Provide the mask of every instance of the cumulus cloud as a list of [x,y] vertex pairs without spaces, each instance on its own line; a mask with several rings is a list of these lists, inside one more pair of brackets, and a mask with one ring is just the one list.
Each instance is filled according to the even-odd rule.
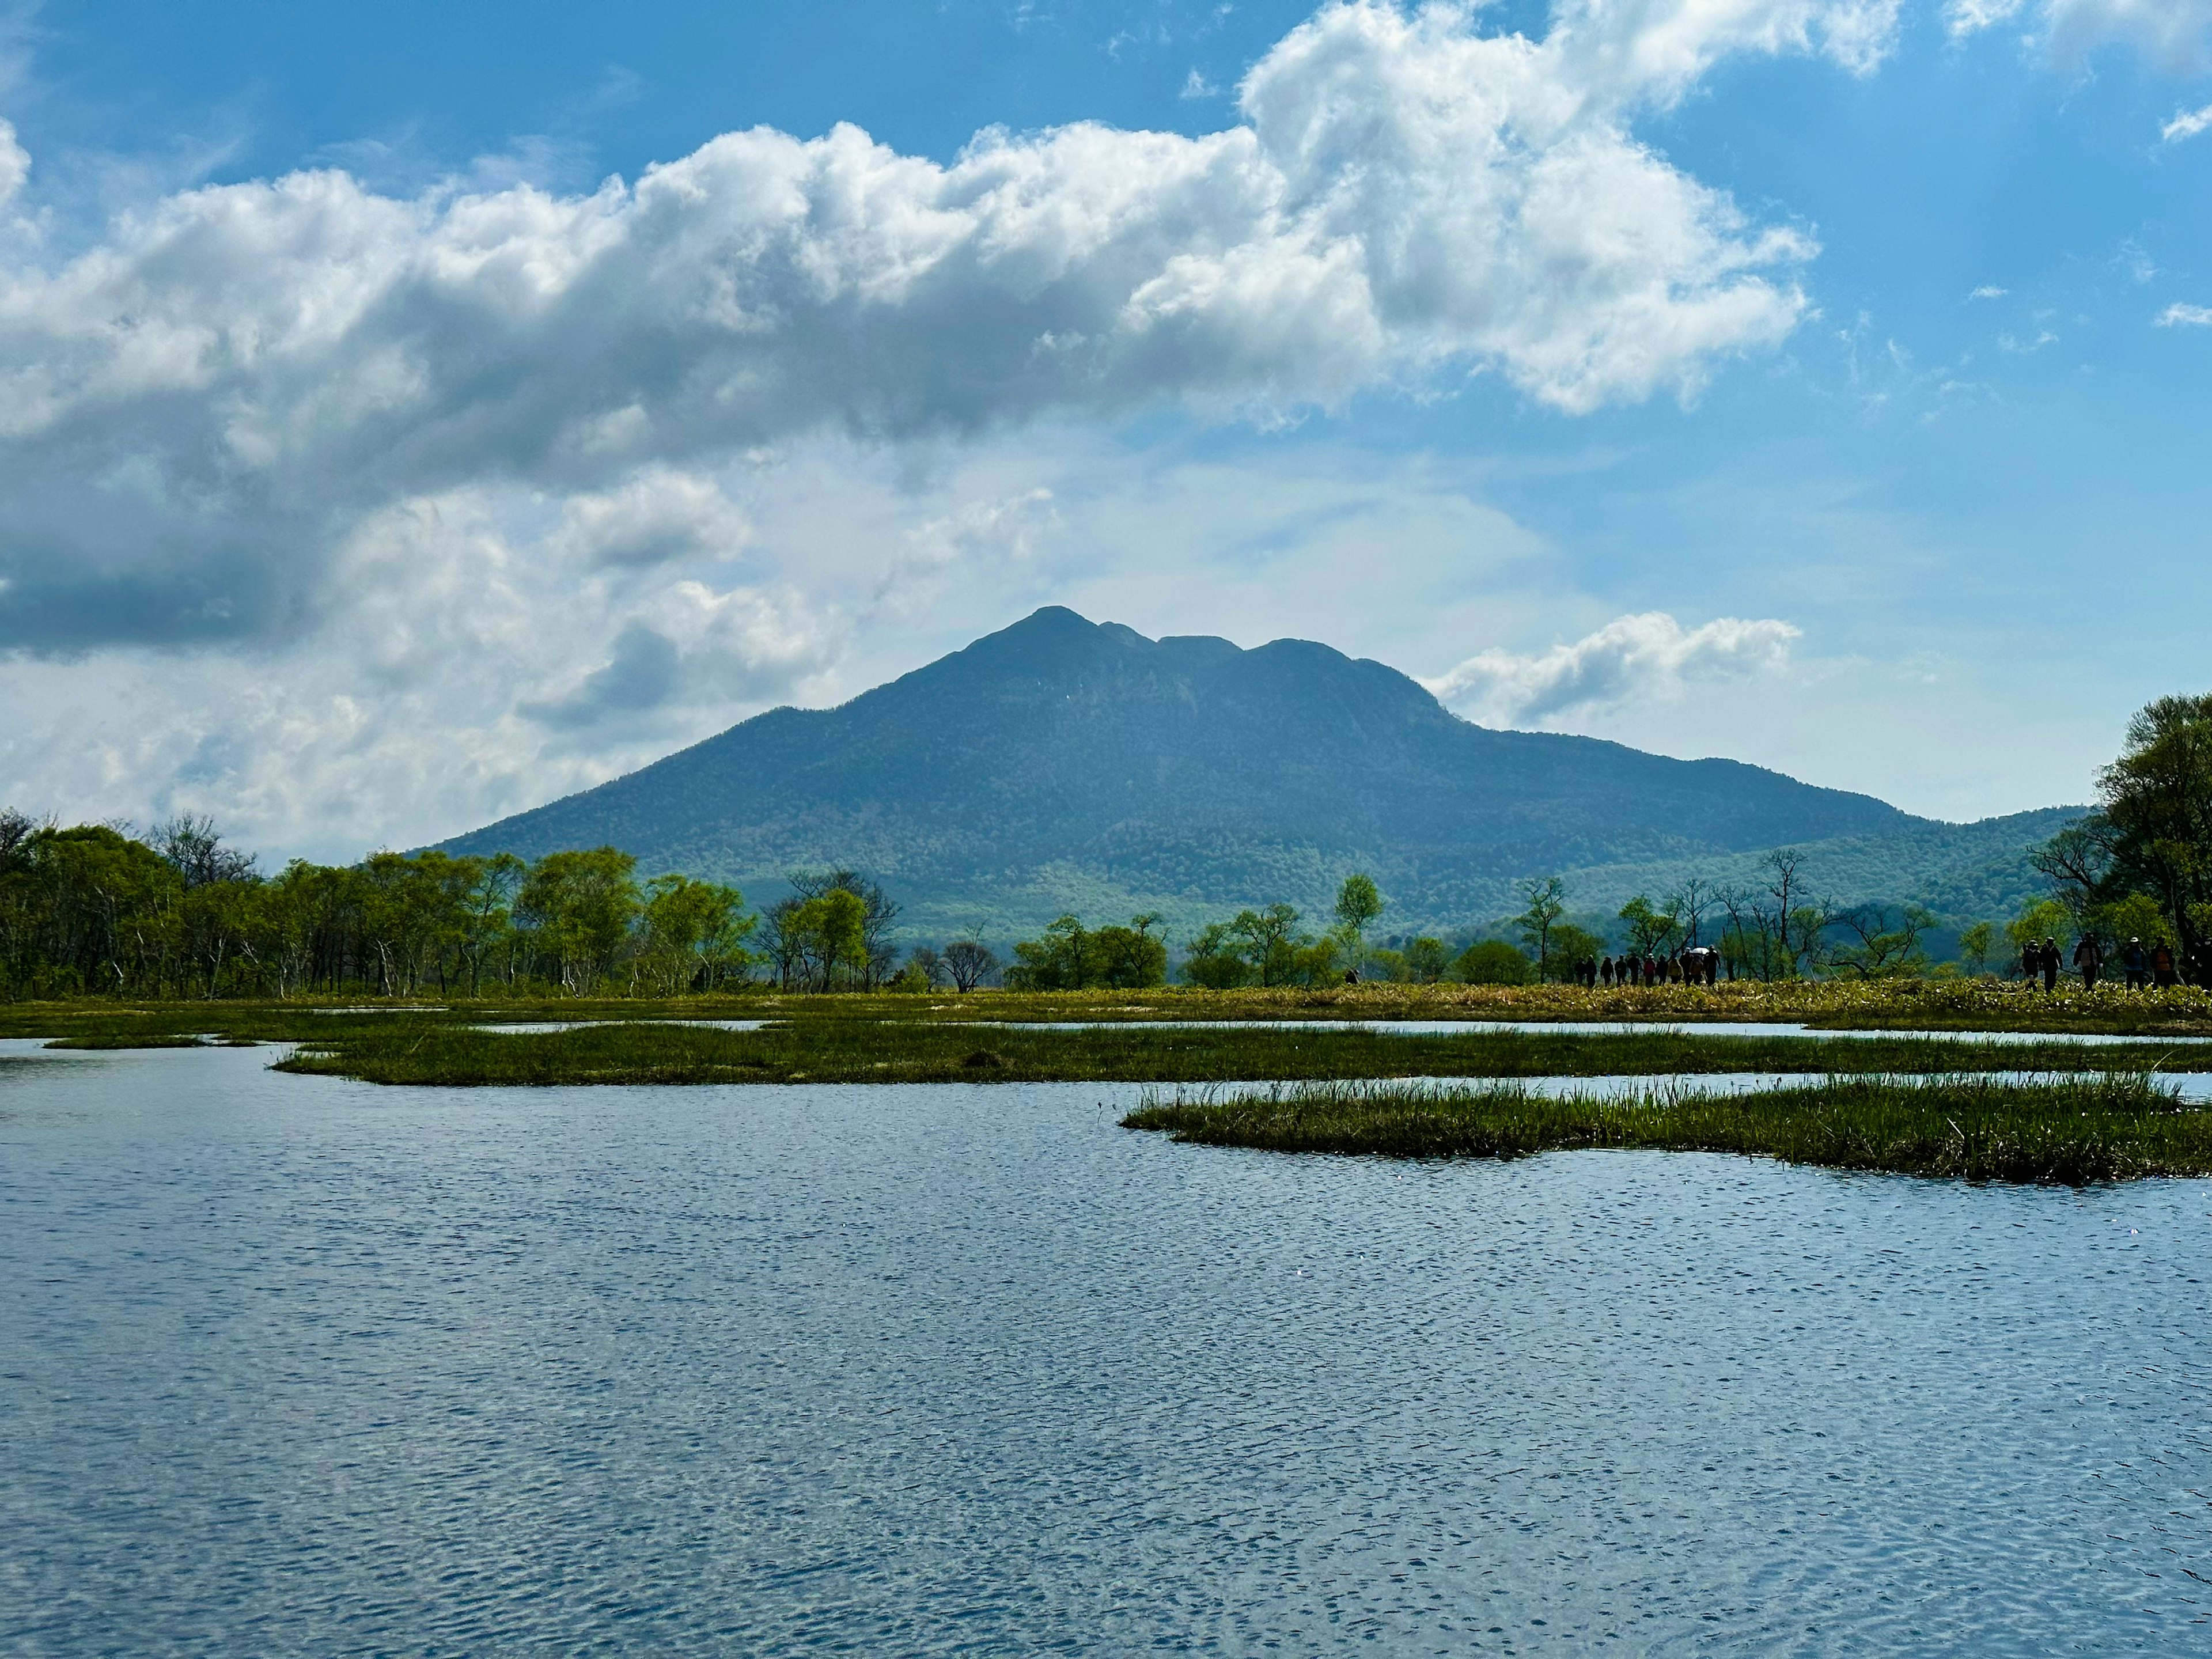
[[1960,37],[2022,19],[2057,58],[2071,61],[2108,42],[2132,45],[2168,67],[2186,70],[2201,65],[2212,37],[2212,0],[1948,0],[1944,14],[1951,33]]
[[2166,307],[2155,319],[2155,325],[2162,327],[2185,326],[2212,326],[2212,307],[2177,302]]
[[563,727],[595,726],[612,714],[643,712],[659,708],[677,690],[679,655],[672,641],[653,629],[633,622],[613,641],[611,659],[591,671],[571,693],[556,702],[525,703],[523,712],[549,725]]
[[[1564,0],[1543,38],[1481,33],[1474,7],[1333,4],[1278,43],[1245,79],[1236,125],[1196,138],[1082,124],[1030,135],[985,131],[950,166],[899,154],[848,125],[812,141],[757,128],[578,198],[524,186],[380,196],[338,170],[176,193],[118,219],[72,258],[0,270],[0,651],[296,637],[330,602],[335,551],[377,514],[470,488],[534,491],[553,505],[546,542],[612,563],[655,563],[683,547],[741,540],[740,522],[692,482],[732,456],[829,429],[881,441],[978,432],[1050,413],[1111,416],[1171,400],[1212,411],[1288,410],[1466,369],[1499,374],[1531,399],[1571,413],[1695,388],[1721,358],[1779,342],[1807,308],[1792,274],[1814,249],[1791,227],[1759,224],[1633,137],[1636,112],[1674,100],[1729,53],[1816,51],[1857,70],[1881,55],[1896,19],[1893,0]],[[0,149],[0,184],[22,173],[12,137]]]
[[652,465],[607,492],[580,492],[567,500],[556,538],[562,550],[592,563],[653,565],[689,556],[729,556],[742,549],[752,537],[744,516],[711,480],[664,466]]
[[1677,695],[1688,684],[1741,678],[1778,668],[1786,660],[1802,630],[1784,621],[1723,618],[1689,629],[1664,611],[1624,616],[1579,641],[1532,654],[1486,650],[1425,684],[1444,703],[1486,724],[1504,726],[1540,724],[1565,716],[1617,707],[1632,701]]
[[0,670],[0,799],[88,818],[209,811],[250,842],[319,856],[350,858],[377,844],[412,845],[598,782],[727,725],[736,711],[819,695],[850,641],[849,615],[768,573],[738,580],[708,560],[677,568],[607,563],[532,534],[544,511],[527,493],[466,489],[403,503],[374,514],[343,541],[334,563],[349,603],[292,644],[250,653],[103,651],[82,659],[22,659]]

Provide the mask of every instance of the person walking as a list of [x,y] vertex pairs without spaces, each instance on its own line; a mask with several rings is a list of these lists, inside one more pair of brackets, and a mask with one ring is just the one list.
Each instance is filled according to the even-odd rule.
[[2073,964],[2080,973],[2085,991],[2094,991],[2102,964],[2101,945],[2094,933],[2084,933],[2080,938],[2073,953]]
[[1614,982],[1614,966],[1613,959],[1609,954],[1601,957],[1599,965],[1599,978],[1601,988],[1611,988]]
[[2147,982],[2147,955],[2139,938],[2130,937],[2122,952],[2122,961],[2128,988],[2133,990],[2142,989]]
[[2055,939],[2047,936],[2043,942],[2041,951],[2041,963],[2045,992],[2055,992],[2061,968],[2061,955]]
[[2160,989],[2172,988],[2178,981],[2173,951],[2170,946],[2162,942],[2153,949],[2151,956],[2151,968],[2154,985]]

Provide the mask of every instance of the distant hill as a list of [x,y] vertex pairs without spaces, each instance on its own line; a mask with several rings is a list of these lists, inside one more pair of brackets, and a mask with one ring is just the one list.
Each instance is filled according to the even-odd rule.
[[2047,834],[2041,814],[1960,827],[1915,817],[1869,796],[1827,789],[1730,760],[1676,761],[1589,738],[1486,730],[1455,716],[1405,674],[1310,642],[1285,640],[1247,651],[1217,637],[1146,637],[1053,606],[832,710],[772,710],[633,774],[443,843],[449,851],[523,854],[611,842],[637,855],[642,866],[738,882],[755,901],[775,896],[790,868],[847,863],[875,875],[905,904],[907,932],[923,939],[971,929],[999,939],[1073,910],[1097,922],[1154,909],[1183,929],[1240,906],[1282,899],[1317,910],[1351,870],[1371,872],[1392,902],[1386,927],[1464,929],[1507,908],[1516,878],[1577,871],[1577,901],[1691,868],[1734,872],[1778,844],[1819,846],[1822,890],[1880,879],[1948,883],[1962,899],[2005,886],[2007,862]]

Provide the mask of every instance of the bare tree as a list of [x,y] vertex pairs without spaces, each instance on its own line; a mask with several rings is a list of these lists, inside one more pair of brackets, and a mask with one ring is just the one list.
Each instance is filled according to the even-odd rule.
[[181,814],[154,827],[148,840],[156,852],[179,872],[187,890],[221,882],[252,879],[255,856],[225,846],[210,817]]
[[1829,965],[1869,979],[1896,976],[1925,966],[1926,957],[1919,944],[1923,933],[1934,925],[1935,918],[1921,907],[1909,904],[1896,908],[1871,902],[1834,913],[1828,924],[1847,930],[1857,940],[1829,952]]
[[1721,890],[1716,900],[1728,914],[1729,924],[1723,939],[1723,955],[1732,979],[1741,974],[1765,981],[1774,979],[1784,959],[1779,940],[1777,913],[1759,890],[1730,887]]
[[2087,929],[2089,914],[2100,900],[2110,896],[2110,885],[2118,858],[2118,836],[2112,821],[2100,812],[2068,825],[2029,855],[2029,865],[2051,882],[2058,901],[2066,908],[2077,931]]
[[1686,947],[1695,948],[1700,945],[1702,921],[1719,900],[1713,886],[1701,878],[1691,877],[1662,900],[1665,910],[1675,915],[1684,933]]
[[52,828],[52,820],[37,821],[14,808],[0,809],[0,873],[5,873],[27,860],[29,855],[27,849],[32,838],[41,830]]
[[964,994],[976,988],[998,969],[1000,963],[994,951],[973,939],[957,939],[947,945],[941,958],[942,967],[959,992]]
[[1526,943],[1536,949],[1540,976],[1545,974],[1548,964],[1548,943],[1551,930],[1565,913],[1565,884],[1560,877],[1553,876],[1523,883],[1520,892],[1528,908],[1512,921]]
[[789,991],[804,971],[806,945],[801,930],[792,924],[805,901],[798,896],[787,896],[768,907],[763,915],[759,942],[775,972],[779,988]]

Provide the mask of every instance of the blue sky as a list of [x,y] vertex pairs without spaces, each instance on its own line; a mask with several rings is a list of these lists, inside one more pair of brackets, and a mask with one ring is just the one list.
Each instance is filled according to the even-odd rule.
[[611,775],[778,702],[832,702],[1052,601],[1156,632],[1315,637],[1421,676],[1470,717],[1754,761],[1955,819],[2083,798],[2129,711],[2160,691],[2203,689],[2207,495],[2203,392],[2212,368],[2212,0],[1582,0],[1460,9],[948,0],[939,6],[46,5],[12,15],[0,91],[0,368],[17,411],[0,429],[0,798],[76,817],[209,810],[268,848],[330,856],[432,838]]

